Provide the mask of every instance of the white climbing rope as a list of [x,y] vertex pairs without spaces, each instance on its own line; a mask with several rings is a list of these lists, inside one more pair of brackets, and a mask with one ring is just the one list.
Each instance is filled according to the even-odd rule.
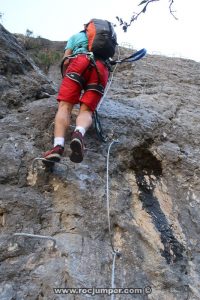
[[[107,83],[105,91],[96,109],[97,113],[99,110],[101,105],[109,90],[113,80],[114,75],[116,71],[118,64],[116,64],[112,72],[111,78],[109,80],[108,85]],[[120,56],[120,50],[118,46],[118,51],[117,60],[119,60]]]
[[[112,271],[111,284],[111,288],[114,289],[115,287],[115,281],[114,283],[115,275],[115,263],[117,254],[115,251],[113,254],[113,258]],[[114,294],[111,294],[111,300],[114,300]]]
[[107,159],[106,176],[106,195],[107,211],[108,227],[110,239],[110,241],[113,252],[115,252],[112,241],[111,222],[110,224],[110,208],[109,191],[109,164],[110,152],[111,148],[114,143],[118,143],[119,141],[117,140],[113,140],[110,144],[108,148]]
[[[107,156],[107,160],[106,177],[106,194],[107,212],[108,226],[110,242],[113,253],[113,260],[112,269],[111,284],[111,288],[114,289],[115,285],[114,281],[115,277],[115,268],[116,256],[120,256],[121,255],[119,251],[116,248],[115,250],[113,245],[112,238],[111,226],[110,217],[110,207],[109,190],[109,164],[110,152],[111,148],[114,143],[119,143],[119,140],[113,140],[110,144],[108,148]],[[111,300],[114,300],[114,294],[111,295]]]

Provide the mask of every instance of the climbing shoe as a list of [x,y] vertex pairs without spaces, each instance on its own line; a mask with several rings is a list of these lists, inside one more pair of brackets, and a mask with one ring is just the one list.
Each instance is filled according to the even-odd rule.
[[52,150],[50,150],[44,153],[43,158],[50,161],[55,162],[59,162],[64,151],[64,147],[63,147],[59,145],[55,146]]
[[82,162],[84,154],[83,155],[84,149],[83,138],[82,134],[78,131],[74,131],[72,135],[72,139],[70,145],[70,149],[71,147],[72,152],[70,156],[70,160],[73,162],[78,163]]

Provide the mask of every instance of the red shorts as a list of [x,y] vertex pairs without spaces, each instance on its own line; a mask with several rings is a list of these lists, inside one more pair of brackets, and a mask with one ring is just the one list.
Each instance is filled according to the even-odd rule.
[[57,99],[59,101],[65,101],[73,104],[82,103],[86,104],[93,112],[95,110],[102,96],[100,92],[92,90],[88,90],[84,91],[84,87],[90,84],[98,84],[100,78],[100,83],[105,89],[108,79],[109,73],[107,68],[101,61],[97,60],[96,64],[100,76],[99,77],[95,67],[91,65],[90,60],[85,54],[81,54],[76,57],[71,59],[69,66],[67,68],[66,73],[75,73],[81,75],[84,80],[83,87],[77,82],[72,79],[65,76],[62,81],[59,91]]

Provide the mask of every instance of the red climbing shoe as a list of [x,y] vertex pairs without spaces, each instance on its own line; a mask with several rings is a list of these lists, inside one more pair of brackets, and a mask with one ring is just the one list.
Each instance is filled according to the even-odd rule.
[[44,153],[43,158],[47,160],[58,162],[59,162],[64,151],[64,147],[63,147],[59,145],[55,146],[52,150],[50,150]]
[[72,135],[72,139],[70,145],[70,149],[71,147],[72,152],[70,156],[70,160],[73,162],[78,163],[82,162],[84,154],[83,152],[84,152],[83,136],[82,135],[79,131],[74,131]]

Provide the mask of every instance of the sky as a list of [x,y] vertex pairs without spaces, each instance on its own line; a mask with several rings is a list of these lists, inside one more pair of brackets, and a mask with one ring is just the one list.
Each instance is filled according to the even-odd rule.
[[[138,5],[142,0],[101,0],[97,1],[93,0],[70,0],[72,1],[63,0],[0,0],[0,12],[2,15],[1,22],[6,29],[12,33],[20,33],[25,34],[27,29],[32,30],[35,37],[40,36],[55,41],[65,41],[72,35],[83,29],[83,24],[88,22],[92,18],[97,18],[106,19],[118,25],[116,16],[121,17],[129,22],[133,12],[139,12],[140,8]],[[142,14],[129,28],[125,34],[120,26],[115,27],[119,45],[125,43],[137,51],[144,47],[149,54],[157,54],[187,58],[200,62],[200,44],[198,40],[198,31],[200,27],[200,20],[199,16],[200,8],[200,0],[174,0],[173,9],[174,13],[178,20],[175,20],[169,12],[169,0],[161,0],[158,2],[150,3],[145,14]]]

